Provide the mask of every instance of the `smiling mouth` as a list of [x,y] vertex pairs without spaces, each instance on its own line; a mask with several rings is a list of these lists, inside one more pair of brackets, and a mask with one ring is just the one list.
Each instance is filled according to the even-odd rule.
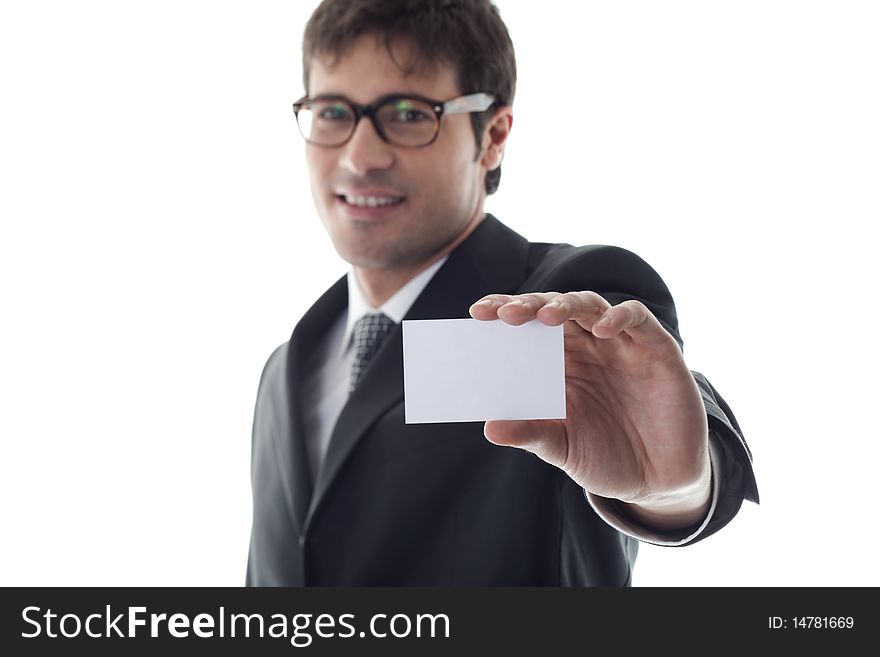
[[354,207],[365,208],[387,207],[398,205],[404,202],[405,197],[401,196],[382,196],[360,195],[336,195],[338,199],[346,204]]

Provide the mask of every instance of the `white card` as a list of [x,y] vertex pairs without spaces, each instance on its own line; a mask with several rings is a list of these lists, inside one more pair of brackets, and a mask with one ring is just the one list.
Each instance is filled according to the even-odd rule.
[[549,327],[535,320],[519,326],[512,326],[499,320],[445,319],[441,320],[409,320],[403,322],[403,344],[405,419],[407,424],[424,423],[480,421],[491,419],[556,419],[565,417],[564,342],[562,326]]

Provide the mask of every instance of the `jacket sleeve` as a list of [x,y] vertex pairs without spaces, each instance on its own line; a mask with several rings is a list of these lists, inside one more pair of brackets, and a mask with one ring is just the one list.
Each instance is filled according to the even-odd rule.
[[[659,534],[653,529],[641,526],[626,514],[624,504],[587,494],[595,510],[610,524],[636,538],[661,545],[677,546],[691,544],[710,536],[733,519],[745,499],[758,503],[759,497],[752,465],[752,456],[737,421],[728,405],[702,373],[692,372],[701,394],[706,411],[709,430],[710,454],[713,472],[713,503],[707,518],[691,526],[678,531]],[[632,299],[644,303],[682,348],[683,341],[679,333],[676,310],[671,294],[657,272],[638,256],[622,248],[607,246],[572,247],[568,245],[557,245],[540,254],[540,263],[533,272],[530,283],[532,289],[556,290],[561,292],[590,289],[598,293],[613,305]]]

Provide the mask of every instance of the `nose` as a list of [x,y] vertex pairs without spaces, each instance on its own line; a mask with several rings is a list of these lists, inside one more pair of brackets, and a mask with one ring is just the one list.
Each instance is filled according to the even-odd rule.
[[343,147],[343,151],[340,161],[341,166],[356,175],[363,176],[374,170],[382,170],[391,168],[394,163],[394,154],[392,148],[380,138],[372,122],[368,117],[364,117],[358,123],[350,139]]

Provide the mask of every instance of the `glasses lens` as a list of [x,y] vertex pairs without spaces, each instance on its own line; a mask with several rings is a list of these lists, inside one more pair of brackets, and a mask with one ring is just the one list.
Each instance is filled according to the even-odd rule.
[[355,115],[352,109],[346,103],[336,100],[328,100],[324,101],[316,100],[302,105],[297,114],[297,119],[300,130],[304,138],[316,144],[331,146],[344,143],[349,137],[353,130],[355,123]]
[[438,118],[433,108],[429,103],[416,99],[407,99],[400,98],[390,100],[379,107],[376,114],[376,118],[388,140],[394,144],[405,146],[419,146],[428,144],[434,139],[438,126]]

